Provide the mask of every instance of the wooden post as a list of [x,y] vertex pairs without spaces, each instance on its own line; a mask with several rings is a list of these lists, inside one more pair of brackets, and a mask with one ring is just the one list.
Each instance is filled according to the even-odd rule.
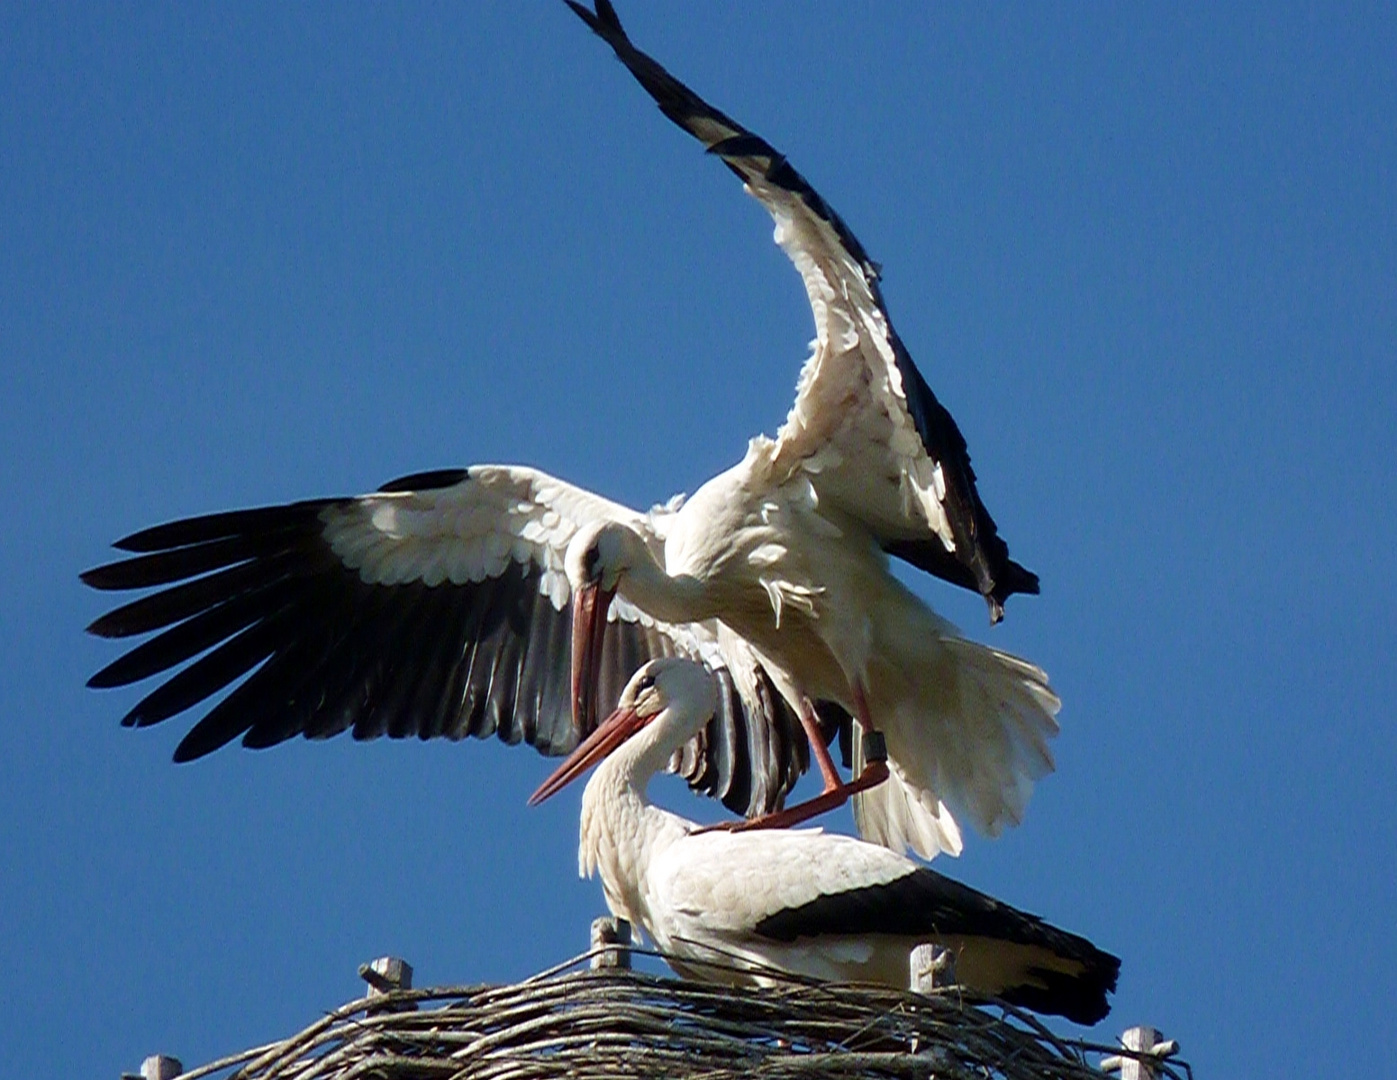
[[1174,1040],[1163,1040],[1160,1032],[1150,1026],[1138,1026],[1127,1029],[1120,1038],[1124,1049],[1135,1052],[1131,1055],[1114,1055],[1104,1058],[1099,1065],[1103,1072],[1119,1072],[1122,1080],[1158,1080],[1159,1074],[1157,1063],[1178,1053],[1178,1043]]
[[359,975],[369,986],[369,996],[382,996],[394,990],[411,988],[413,971],[412,966],[400,957],[384,956],[360,965],[358,971]]
[[[385,997],[395,991],[412,989],[413,967],[400,957],[384,956],[359,966],[358,974],[368,985],[368,998]],[[402,1002],[392,1005],[383,1005],[372,1011],[414,1011],[417,1007],[414,1002]]]
[[[1159,1040],[1159,1033],[1156,1029],[1146,1026],[1138,1026],[1127,1029],[1122,1035],[1122,1043],[1126,1050],[1149,1052]],[[1130,1057],[1122,1057],[1120,1074],[1121,1080],[1156,1080],[1157,1074],[1155,1069],[1147,1062]]]
[[925,994],[956,985],[955,954],[950,950],[933,943],[922,943],[911,951],[909,962],[909,986],[913,991]]
[[142,1064],[140,1074],[141,1080],[171,1080],[184,1072],[183,1065],[178,1059],[164,1055],[154,1055],[146,1058]]
[[593,971],[607,969],[631,969],[631,957],[628,947],[631,941],[631,926],[627,920],[617,917],[604,917],[593,920],[590,933],[591,949],[594,954],[591,958],[590,967]]

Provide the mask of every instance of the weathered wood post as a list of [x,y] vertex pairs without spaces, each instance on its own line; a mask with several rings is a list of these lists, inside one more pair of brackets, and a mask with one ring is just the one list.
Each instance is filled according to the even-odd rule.
[[[412,987],[413,967],[400,957],[384,956],[358,966],[358,974],[368,985],[368,998],[383,997],[397,990],[406,990]],[[390,1006],[386,1004],[373,1011],[383,1010],[396,1011],[411,1011],[417,1008],[415,1002],[401,1002]]]
[[1174,1040],[1163,1040],[1159,1031],[1149,1026],[1138,1026],[1127,1029],[1121,1036],[1123,1048],[1136,1053],[1131,1055],[1114,1055],[1104,1058],[1099,1065],[1103,1072],[1119,1072],[1121,1080],[1158,1080],[1159,1072],[1155,1064],[1178,1053],[1178,1043]]
[[617,969],[631,969],[631,956],[628,947],[631,941],[631,926],[627,920],[616,917],[595,918],[591,925],[590,939],[592,955],[590,963],[590,970]]
[[911,952],[909,963],[909,986],[911,990],[924,994],[955,985],[956,979],[954,952],[934,943],[918,944]]
[[151,1055],[144,1060],[139,1074],[122,1073],[121,1080],[173,1080],[185,1071],[180,1060],[166,1055]]

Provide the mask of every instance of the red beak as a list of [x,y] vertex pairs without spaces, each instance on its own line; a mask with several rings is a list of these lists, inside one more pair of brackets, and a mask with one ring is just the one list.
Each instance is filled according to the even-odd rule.
[[528,806],[536,806],[562,789],[593,765],[606,757],[644,726],[650,718],[642,717],[632,708],[624,708],[616,711],[577,747],[528,799]]
[[576,593],[573,606],[571,684],[574,728],[581,737],[592,731],[597,722],[599,712],[598,695],[608,612],[616,590],[607,590],[596,584],[582,586]]

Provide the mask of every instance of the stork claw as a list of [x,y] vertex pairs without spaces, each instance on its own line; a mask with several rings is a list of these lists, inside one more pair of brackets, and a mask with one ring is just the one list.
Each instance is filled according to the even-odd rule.
[[698,832],[717,831],[741,832],[757,829],[788,828],[844,805],[850,797],[885,781],[890,773],[885,760],[870,760],[859,777],[846,784],[842,784],[796,806],[754,818],[702,827]]
[[741,820],[720,822],[701,826],[692,830],[691,835],[695,835],[719,831],[728,832],[738,831],[739,828],[747,823],[746,819]]

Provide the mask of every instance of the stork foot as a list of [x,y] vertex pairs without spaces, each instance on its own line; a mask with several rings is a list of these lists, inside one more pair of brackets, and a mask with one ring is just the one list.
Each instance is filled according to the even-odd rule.
[[846,784],[842,783],[805,802],[786,809],[754,818],[704,827],[699,832],[718,830],[736,832],[758,829],[789,828],[843,805],[850,797],[885,781],[889,774],[886,760],[870,760],[859,777]]

